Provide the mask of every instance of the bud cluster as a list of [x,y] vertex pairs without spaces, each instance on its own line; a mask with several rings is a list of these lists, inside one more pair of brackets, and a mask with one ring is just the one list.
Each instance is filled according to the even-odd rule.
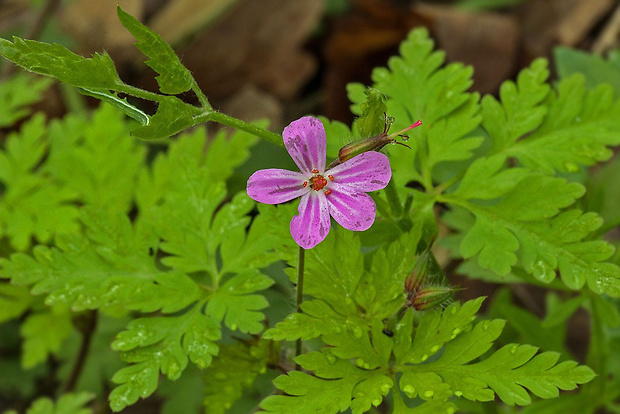
[[445,304],[451,297],[454,289],[448,286],[436,285],[425,285],[428,278],[430,268],[435,262],[429,247],[419,257],[411,272],[405,281],[404,287],[407,294],[407,301],[404,307],[412,307],[419,311],[428,309]]

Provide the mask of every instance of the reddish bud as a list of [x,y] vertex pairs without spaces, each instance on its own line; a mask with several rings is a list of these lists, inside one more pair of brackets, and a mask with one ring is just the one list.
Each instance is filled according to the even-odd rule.
[[446,303],[451,297],[453,289],[449,287],[439,286],[428,286],[417,292],[410,301],[411,305],[417,310],[426,310]]
[[402,130],[388,135],[387,130],[391,122],[386,121],[386,128],[382,133],[376,136],[355,141],[342,147],[339,151],[338,161],[337,159],[328,167],[331,168],[356,156],[365,152],[372,151],[378,151],[387,145],[392,143],[402,145],[409,148],[409,146],[396,140],[396,137],[400,136],[405,141],[409,138],[403,133],[423,124],[419,119],[417,122]]

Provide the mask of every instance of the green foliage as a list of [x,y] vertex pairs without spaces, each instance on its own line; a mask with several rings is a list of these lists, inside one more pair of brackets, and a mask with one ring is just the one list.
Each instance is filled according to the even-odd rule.
[[39,398],[26,410],[26,414],[91,414],[93,411],[89,408],[85,408],[85,405],[93,399],[94,395],[84,392],[86,393],[68,394],[64,394],[60,396],[56,402],[47,397]]
[[366,138],[376,136],[383,132],[386,121],[387,108],[384,102],[385,96],[379,90],[370,87],[365,93],[367,98],[365,100],[360,106],[361,115],[354,122],[352,128],[354,135],[358,138]]
[[252,387],[257,376],[265,372],[271,346],[268,341],[263,341],[257,344],[237,344],[221,345],[218,357],[214,362],[205,372],[205,390],[204,405],[207,412],[215,414],[223,414],[229,411],[234,402],[240,398],[244,389]]
[[[404,129],[419,119],[423,120],[424,126],[411,132],[411,139],[408,143],[413,150],[397,147],[390,151],[390,160],[393,170],[393,176],[397,184],[403,185],[411,181],[417,181],[429,188],[434,177],[433,168],[443,162],[468,159],[472,156],[472,151],[482,143],[482,138],[470,136],[480,122],[477,103],[479,95],[466,92],[472,84],[472,69],[456,63],[441,67],[444,60],[444,52],[433,51],[433,43],[425,29],[415,29],[400,46],[400,56],[391,58],[388,63],[388,68],[376,68],[372,73],[373,87],[387,95],[387,113],[395,119],[393,127],[396,131]],[[359,84],[350,84],[348,88],[349,96],[354,103],[353,113],[360,115],[360,103],[364,100],[364,87]]]
[[[400,395],[393,396],[394,404],[405,411],[409,404],[399,400],[401,391],[411,400],[419,399],[447,411],[452,409],[447,400],[454,396],[479,401],[491,401],[497,396],[509,405],[531,403],[531,398],[525,388],[540,398],[557,397],[558,389],[569,390],[593,379],[594,373],[588,368],[572,362],[558,363],[559,353],[545,353],[535,356],[537,348],[525,345],[506,346],[478,362],[498,338],[505,324],[504,320],[484,321],[472,325],[484,298],[466,302],[462,306],[455,302],[443,311],[430,311],[419,314],[410,309],[403,313],[403,281],[413,268],[412,264],[420,234],[410,233],[388,247],[374,253],[369,265],[362,254],[343,256],[341,249],[352,246],[352,252],[358,252],[359,239],[350,233],[337,231],[308,253],[306,259],[307,292],[313,297],[302,304],[303,313],[294,313],[264,333],[264,337],[277,340],[309,339],[319,337],[327,346],[320,351],[299,356],[295,361],[314,375],[303,372],[291,372],[274,380],[275,385],[287,394],[267,397],[260,407],[269,412],[312,412],[316,409],[328,413],[343,412],[350,408],[354,413],[366,412],[373,406],[378,406],[391,391]],[[389,329],[386,320],[400,315]],[[398,381],[396,371],[402,373]],[[392,336],[386,330],[393,330]]]
[[0,208],[0,236],[9,238],[12,247],[18,250],[26,250],[30,246],[32,237],[43,243],[49,242],[55,234],[71,232],[77,229],[76,223],[77,209],[71,202],[75,200],[77,195],[71,188],[64,187],[43,171],[40,165],[49,145],[46,134],[45,120],[42,115],[36,115],[24,125],[20,132],[9,134],[4,149],[0,151],[0,181],[6,188]]
[[41,100],[43,92],[49,87],[50,81],[44,78],[34,78],[25,74],[19,74],[15,75],[9,79],[3,81],[0,85],[0,106],[2,110],[0,113],[0,127],[8,127],[29,114],[27,106]]
[[[433,234],[436,228],[433,206],[437,200],[468,211],[476,218],[461,228],[464,236],[460,240],[460,253],[465,258],[476,257],[480,266],[505,277],[517,265],[543,283],[553,282],[557,269],[565,285],[572,289],[579,289],[586,283],[594,292],[620,296],[620,267],[604,261],[614,253],[609,243],[586,239],[602,225],[599,216],[574,209],[563,211],[573,205],[584,193],[583,186],[552,176],[556,171],[571,172],[609,158],[612,154],[608,147],[620,143],[620,103],[614,100],[611,88],[605,84],[587,92],[583,78],[578,75],[562,80],[553,91],[546,82],[548,73],[546,61],[540,59],[519,74],[516,84],[508,80],[501,86],[500,100],[485,95],[478,112],[478,96],[465,92],[471,84],[471,71],[456,63],[442,67],[443,53],[432,50],[433,44],[424,30],[418,28],[401,46],[401,56],[390,59],[387,68],[377,68],[373,73],[374,87],[387,95],[388,113],[396,119],[395,126],[402,129],[419,117],[424,122],[410,142],[412,152],[398,148],[390,153],[394,179],[399,188],[412,181],[419,181],[430,195],[414,191],[413,220],[422,220],[426,232]],[[359,113],[363,95],[362,85],[354,84],[349,87],[354,112]],[[473,136],[479,124],[486,130],[488,143],[482,145],[482,138]],[[438,165],[443,166],[449,173],[439,173]],[[520,164],[509,168],[512,159]],[[473,150],[486,153],[474,156]],[[468,164],[465,170],[462,165],[465,160]]]
[[60,44],[52,44],[14,37],[12,42],[6,39],[0,39],[0,55],[29,71],[43,75],[54,77],[64,83],[79,87],[91,89],[114,89],[122,84],[113,62],[107,53],[97,53],[90,58],[84,58],[72,52]]
[[69,313],[61,311],[47,311],[29,314],[21,326],[21,335],[24,340],[23,344],[22,365],[25,369],[31,368],[47,360],[49,354],[59,352],[63,343],[72,331],[71,316]]
[[170,46],[161,39],[161,37],[142,24],[136,19],[117,6],[117,11],[119,19],[124,26],[139,42],[135,44],[144,54],[151,59],[147,61],[147,65],[160,74],[156,79],[160,87],[161,92],[168,94],[179,94],[187,91],[192,87],[193,79],[192,75],[181,63],[179,59]]
[[[290,220],[298,205],[258,206],[244,193],[234,193],[257,136],[281,144],[280,136],[214,111],[190,73],[162,38],[118,7],[118,16],[157,75],[161,95],[123,84],[107,53],[82,58],[62,46],[22,39],[0,40],[0,54],[30,71],[50,76],[79,88],[81,92],[110,103],[88,116],[75,113],[51,122],[36,114],[8,135],[0,152],[0,251],[0,316],[3,351],[15,352],[21,344],[21,364],[30,373],[20,376],[8,358],[0,357],[1,388],[14,388],[21,380],[23,398],[31,398],[39,373],[71,390],[107,391],[111,409],[119,411],[155,393],[168,399],[163,412],[190,412],[202,401],[208,412],[223,413],[240,407],[245,397],[264,398],[259,407],[268,412],[367,412],[380,405],[399,413],[453,413],[461,401],[530,405],[530,413],[550,409],[545,401],[592,381],[584,392],[560,398],[557,408],[588,407],[589,399],[606,402],[617,398],[620,312],[613,297],[620,296],[620,272],[613,246],[599,238],[618,223],[616,196],[607,187],[616,181],[616,162],[582,185],[572,174],[609,158],[620,141],[620,107],[611,87],[576,74],[550,86],[546,61],[539,59],[501,87],[498,98],[470,93],[472,69],[457,63],[444,65],[444,52],[436,51],[425,29],[414,30],[385,68],[374,69],[370,89],[355,83],[348,88],[356,118],[352,127],[324,119],[330,158],[352,139],[381,135],[394,116],[394,129],[402,130],[421,118],[423,125],[410,132],[412,149],[389,147],[394,180],[385,192],[374,192],[378,215],[372,230],[359,234],[334,226],[324,242],[305,253],[305,295],[300,312],[285,313],[269,309],[268,299],[289,296],[281,264],[292,282],[298,283],[299,248],[290,236]],[[455,231],[445,242],[468,274],[502,283],[522,281],[567,291],[561,295],[548,294],[545,320],[512,303],[508,289],[496,291],[484,319],[477,317],[484,298],[446,303],[416,302],[425,292],[453,292],[431,250],[440,233],[440,219]],[[17,80],[0,87],[0,102],[7,107],[0,126],[7,126],[28,114],[25,106],[38,99],[47,83]],[[592,368],[573,362],[564,342],[567,320],[582,306],[591,313],[591,342],[586,361]],[[56,401],[37,399],[28,413],[86,413],[92,394],[64,394]],[[150,149],[128,135],[149,139],[166,137],[210,119],[247,131],[209,136],[202,127],[180,136],[168,145]],[[308,351],[293,359],[303,369],[293,370],[292,352],[278,341],[308,341]],[[151,116],[118,94],[154,101],[159,107]],[[193,90],[201,107],[191,106],[175,96]],[[276,375],[276,394],[265,383]],[[141,126],[125,121],[121,112],[139,121]]]
[[554,56],[558,74],[562,79],[567,78],[577,73],[583,74],[588,89],[593,89],[600,84],[607,84],[613,87],[615,95],[620,95],[620,61],[617,50],[610,53],[608,60],[596,55],[587,53],[577,50],[561,46],[554,49]]
[[590,166],[597,162],[610,159],[612,152],[606,147],[620,143],[620,135],[617,131],[620,125],[620,103],[614,101],[612,88],[608,85],[601,85],[586,92],[584,77],[580,75],[575,75],[558,82],[557,91],[550,91],[548,86],[544,83],[548,75],[545,60],[538,60],[520,74],[516,85],[511,82],[505,82],[499,92],[503,107],[493,97],[487,96],[482,103],[484,121],[483,125],[495,142],[493,152],[500,152],[517,159],[525,166],[535,171],[551,173],[555,170],[566,172],[575,172],[582,166]]
[[[234,167],[244,162],[255,139],[242,132],[229,137],[220,132],[208,145],[204,130],[199,129],[172,144],[167,154],[159,154],[151,169],[144,166],[144,149],[129,138],[126,123],[108,107],[96,113],[92,121],[76,116],[54,123],[46,135],[40,116],[25,126],[26,132],[9,140],[10,155],[21,162],[5,162],[8,187],[21,176],[29,178],[38,173],[62,183],[75,194],[74,198],[85,203],[73,230],[57,235],[55,247],[36,245],[31,254],[16,253],[2,262],[2,275],[13,283],[5,290],[6,304],[5,318],[18,316],[28,304],[21,287],[26,285],[34,295],[44,295],[46,305],[60,311],[31,314],[22,326],[24,339],[24,367],[31,367],[46,360],[49,353],[56,353],[72,329],[71,314],[65,311],[99,310],[111,316],[125,315],[130,309],[147,314],[130,322],[113,343],[113,347],[129,365],[116,373],[112,380],[120,385],[110,394],[111,406],[117,411],[153,393],[157,386],[160,372],[172,380],[177,379],[190,361],[201,368],[208,367],[219,350],[215,342],[221,338],[221,322],[232,330],[254,333],[262,331],[263,309],[268,305],[264,297],[254,292],[268,288],[274,282],[257,270],[275,261],[275,256],[263,252],[270,244],[263,219],[258,219],[247,229],[251,219],[246,215],[255,205],[246,195],[239,195],[226,204],[226,180],[232,175]],[[139,207],[137,220],[132,222],[127,215],[135,196]],[[25,301],[21,307],[12,307],[12,298]]]

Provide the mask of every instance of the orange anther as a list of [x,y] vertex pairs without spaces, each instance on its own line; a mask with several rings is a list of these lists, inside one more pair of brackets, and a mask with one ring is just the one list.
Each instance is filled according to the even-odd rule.
[[323,186],[327,185],[327,180],[325,179],[322,180]]
[[333,175],[328,175],[328,178],[332,181],[334,181],[334,179]]
[[326,190],[325,193],[326,196],[330,194],[331,194],[331,190]]
[[308,184],[308,182],[306,181],[303,182],[303,187],[305,188]]
[[313,168],[312,173],[317,174],[319,173],[318,169],[314,169]]

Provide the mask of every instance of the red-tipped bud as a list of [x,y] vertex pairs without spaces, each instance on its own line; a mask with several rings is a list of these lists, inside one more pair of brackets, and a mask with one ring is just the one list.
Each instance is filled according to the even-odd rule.
[[428,249],[419,256],[417,261],[413,267],[408,277],[406,278],[404,287],[406,292],[408,292],[408,298],[411,299],[416,293],[420,288],[427,278],[429,272],[430,254]]
[[429,286],[422,289],[415,294],[410,303],[417,311],[425,310],[442,305],[449,301],[452,295],[453,289],[449,287],[439,286]]
[[422,124],[422,122],[418,120],[417,122],[406,128],[398,132],[388,135],[387,130],[391,122],[392,121],[386,121],[386,130],[377,136],[358,140],[344,146],[339,151],[338,160],[334,161],[329,168],[346,161],[362,153],[369,151],[378,151],[388,144],[394,143],[408,147],[407,145],[396,140],[396,137],[402,137],[404,142],[408,137],[404,133]]

